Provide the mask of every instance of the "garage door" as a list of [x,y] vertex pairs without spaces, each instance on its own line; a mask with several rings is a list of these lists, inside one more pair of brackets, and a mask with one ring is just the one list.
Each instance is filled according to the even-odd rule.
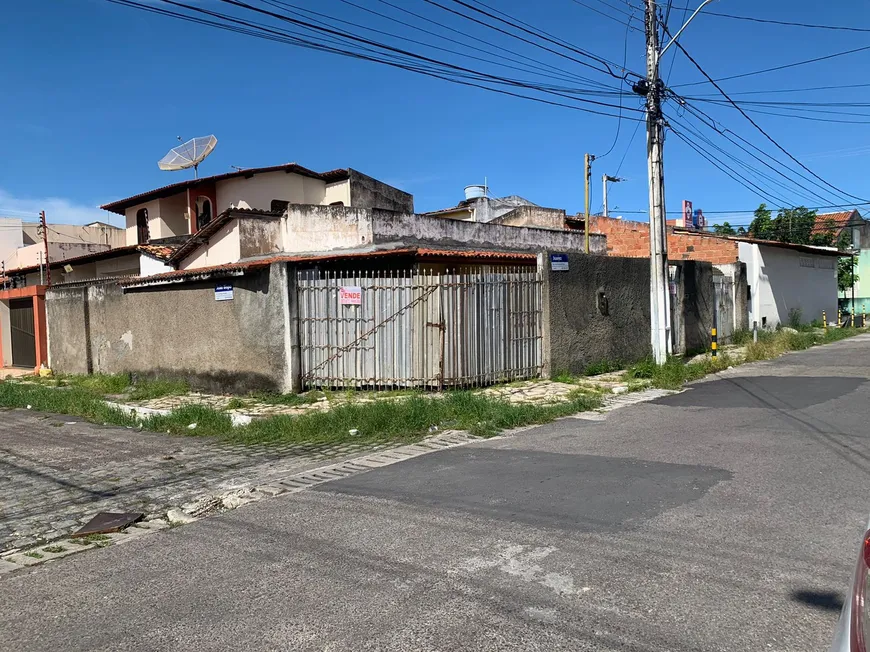
[[17,366],[34,368],[36,364],[35,337],[33,306],[32,299],[14,300],[10,302],[11,339],[13,365]]

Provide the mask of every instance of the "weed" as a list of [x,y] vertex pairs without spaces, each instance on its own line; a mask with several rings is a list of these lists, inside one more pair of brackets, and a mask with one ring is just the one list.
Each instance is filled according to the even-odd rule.
[[233,410],[237,410],[246,407],[246,402],[236,397],[232,397],[228,402],[225,408],[227,411]]
[[798,307],[794,307],[789,310],[788,317],[788,323],[790,327],[796,329],[796,330],[800,329],[803,323],[802,313],[802,309]]
[[65,552],[68,550],[64,547],[59,545],[53,545],[51,546],[47,546],[41,549],[45,552],[54,554],[59,553]]
[[34,551],[30,551],[24,553],[25,556],[30,557],[36,559],[41,559],[45,556],[40,553]]
[[601,361],[589,364],[584,371],[584,375],[591,376],[619,371],[623,369],[623,365],[618,361]]
[[272,405],[285,405],[291,407],[313,403],[326,395],[322,392],[316,391],[312,391],[305,394],[291,394],[265,393],[253,393],[249,396],[257,402]]
[[555,382],[569,384],[573,384],[577,382],[577,378],[567,370],[562,370],[551,376],[551,380]]
[[136,382],[129,396],[130,400],[141,401],[149,400],[166,396],[175,396],[184,394],[190,391],[190,386],[186,381],[169,379],[143,379]]

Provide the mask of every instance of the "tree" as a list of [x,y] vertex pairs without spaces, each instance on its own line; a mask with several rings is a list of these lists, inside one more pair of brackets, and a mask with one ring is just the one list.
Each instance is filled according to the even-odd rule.
[[[853,272],[858,266],[857,259],[851,256],[839,258],[837,270],[837,280],[839,292],[847,293],[852,288],[853,280]],[[859,276],[855,272],[854,277],[855,282],[859,281]]]
[[751,236],[758,239],[769,240],[774,239],[774,233],[773,222],[771,218],[771,212],[763,202],[754,212],[754,218],[749,227],[749,232]]
[[722,225],[716,224],[713,225],[713,232],[719,235],[736,235],[737,231],[726,221]]

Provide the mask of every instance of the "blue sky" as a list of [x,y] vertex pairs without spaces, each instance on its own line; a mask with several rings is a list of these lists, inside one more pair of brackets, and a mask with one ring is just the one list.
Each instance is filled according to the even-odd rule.
[[[5,7],[0,36],[4,94],[0,107],[0,215],[28,216],[45,207],[51,220],[73,222],[107,218],[96,205],[186,178],[187,172],[159,172],[155,162],[182,137],[217,134],[218,149],[200,168],[203,175],[294,161],[316,170],[352,167],[414,193],[418,211],[452,206],[462,198],[463,186],[488,180],[494,195],[519,194],[539,204],[582,211],[583,153],[604,154],[614,141],[618,120],[516,99],[375,64],[222,32],[113,5],[103,0],[34,0]],[[681,43],[713,77],[743,73],[870,44],[870,33],[834,32],[760,24],[702,15],[688,28]],[[832,124],[755,114],[756,122],[817,173],[859,197],[870,197],[870,182],[865,171],[870,153],[870,124]],[[487,4],[609,60],[622,63],[627,28],[572,0],[487,0]],[[667,210],[679,211],[681,200],[688,199],[707,212],[754,209],[761,199],[711,166],[672,135],[665,148]],[[612,212],[643,221],[648,202],[644,130],[625,118],[612,153],[596,161],[593,171],[593,211],[600,207],[600,174],[618,172],[628,180],[611,189]],[[870,27],[870,5],[852,0],[764,0],[719,0],[709,6],[712,11],[792,21]],[[797,68],[721,83],[728,93],[860,83],[870,62],[869,51]],[[512,53],[526,55],[609,84],[618,80],[468,23],[420,0],[393,0],[402,6],[491,40]],[[864,102],[870,97],[869,87],[795,94],[751,94],[740,99]],[[402,30],[334,0],[295,0],[296,5],[389,30]],[[720,122],[769,153],[777,150],[731,109],[697,104]],[[672,48],[662,65],[671,86],[702,79],[681,53]],[[628,31],[626,68],[642,72],[645,62],[642,32]],[[629,0],[583,0],[584,4],[624,21]],[[429,55],[472,66],[485,66],[462,57],[416,48]],[[624,115],[635,117],[640,97],[624,98]],[[708,85],[674,89],[686,95],[715,92]],[[676,30],[685,0],[675,0],[670,23]],[[378,0],[355,0],[378,11],[392,11]],[[218,0],[196,0],[199,6],[226,9]],[[812,205],[811,200],[789,196],[790,201]],[[674,102],[667,109],[680,119]]]

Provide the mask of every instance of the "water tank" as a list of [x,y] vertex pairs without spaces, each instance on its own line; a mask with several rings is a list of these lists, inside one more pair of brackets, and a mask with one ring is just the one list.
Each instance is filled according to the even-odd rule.
[[486,187],[483,185],[470,185],[465,187],[465,199],[470,200],[482,198],[486,196]]

